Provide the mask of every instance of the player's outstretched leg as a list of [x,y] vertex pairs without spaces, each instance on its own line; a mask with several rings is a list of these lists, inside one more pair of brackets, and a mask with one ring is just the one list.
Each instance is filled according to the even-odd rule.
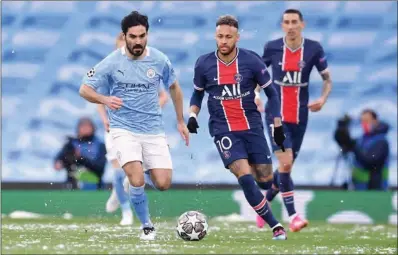
[[279,185],[282,198],[290,219],[290,223],[289,228],[291,232],[297,232],[308,225],[308,221],[301,218],[296,212],[294,204],[294,185],[291,176],[291,172],[293,161],[293,154],[291,149],[287,149],[285,153],[280,151],[275,153],[277,156],[280,164],[279,171]]
[[273,232],[273,240],[287,240],[286,232],[280,223],[275,219],[265,197],[261,192],[259,188],[256,184],[255,180],[251,172],[251,168],[248,163],[247,159],[239,159],[230,164],[229,168],[233,174],[237,177],[240,185],[248,202],[253,208],[256,212],[259,215],[266,221]]
[[[252,168],[252,173],[254,174],[256,181],[257,185],[262,189],[267,191],[270,190],[273,185],[274,181],[274,179],[272,171],[272,163],[268,164],[255,164],[251,166]],[[256,221],[257,225],[259,228],[263,228],[266,223],[263,218],[259,215],[256,216]],[[266,199],[269,207],[272,205],[268,202],[270,202],[267,197]]]
[[129,190],[130,200],[133,206],[137,216],[141,223],[143,232],[141,236],[140,235],[141,240],[154,240],[156,236],[156,233],[153,225],[150,219],[149,209],[147,196],[144,189],[145,185],[144,178],[144,174],[142,169],[141,162],[136,161],[126,163],[123,167],[129,180],[130,185]]
[[123,170],[124,169],[115,169],[113,183],[113,189],[114,189],[117,196],[118,201],[119,201],[122,213],[122,219],[120,223],[120,225],[124,226],[127,225],[132,225],[133,223],[133,216],[129,200],[128,193],[126,193],[123,186],[123,182],[126,175],[125,174]]
[[[275,170],[273,175],[273,179],[272,183],[268,189],[269,185],[263,187],[259,185],[259,187],[265,190],[266,190],[265,195],[270,207],[271,207],[271,203],[272,201],[279,192],[279,174],[278,170]],[[257,215],[256,219],[256,223],[259,228],[263,228],[266,223],[261,217]]]

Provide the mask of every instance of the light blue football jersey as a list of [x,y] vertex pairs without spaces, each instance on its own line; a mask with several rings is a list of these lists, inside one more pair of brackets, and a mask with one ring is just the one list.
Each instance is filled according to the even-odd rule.
[[111,128],[119,128],[128,130],[134,133],[143,134],[160,134],[164,132],[161,110],[158,97],[160,89],[163,85],[167,90],[176,80],[176,76],[170,61],[167,56],[155,48],[147,46],[147,54],[142,60],[133,60],[127,56],[125,47],[116,50],[109,55],[89,71],[84,77],[82,83],[91,87],[100,93],[107,91],[109,95],[118,97],[123,100],[123,106],[118,110],[107,110]]

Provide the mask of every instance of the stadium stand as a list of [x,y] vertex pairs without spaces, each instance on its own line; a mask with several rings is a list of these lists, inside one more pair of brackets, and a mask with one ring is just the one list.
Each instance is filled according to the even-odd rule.
[[[120,18],[133,10],[138,10],[150,16],[150,33],[149,44],[165,52],[175,67],[184,92],[187,110],[192,90],[193,66],[198,55],[215,50],[214,33],[216,17],[223,14],[237,15],[241,25],[241,46],[261,53],[265,41],[281,36],[280,15],[286,8],[298,8],[303,12],[307,25],[304,36],[321,42],[326,51],[334,83],[333,91],[328,102],[322,111],[311,115],[308,130],[293,175],[296,185],[328,185],[333,174],[338,148],[333,139],[333,132],[338,118],[347,113],[357,117],[364,107],[372,107],[392,126],[389,135],[391,147],[390,181],[392,185],[397,186],[397,2],[281,2],[159,2],[61,2],[3,2],[2,23],[2,182],[58,182],[64,180],[64,173],[54,171],[52,167],[53,157],[64,141],[64,137],[73,133],[78,118],[82,116],[94,117],[101,133],[103,128],[94,105],[85,102],[78,94],[81,78],[89,69],[114,49],[115,36],[120,32]],[[176,131],[173,107],[169,102],[164,111],[164,121],[170,144],[175,168],[173,179],[174,183],[236,183],[234,177],[224,169],[208,132],[207,125],[208,114],[205,104],[199,119],[200,133],[192,137],[191,146],[186,149]],[[321,78],[314,71],[311,87],[311,98],[315,98],[321,91]],[[104,180],[111,181],[111,170],[109,165]],[[345,173],[341,170],[337,182],[343,183]],[[352,130],[359,135],[359,125],[353,124]],[[390,14],[395,9],[395,15]]]

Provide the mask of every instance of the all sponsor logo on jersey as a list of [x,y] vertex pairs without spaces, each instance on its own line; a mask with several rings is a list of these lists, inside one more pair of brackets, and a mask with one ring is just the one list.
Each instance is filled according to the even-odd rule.
[[296,84],[301,84],[301,79],[302,73],[300,72],[295,71],[293,72],[286,72],[285,78],[284,76],[282,83]]
[[242,94],[241,91],[240,87],[240,83],[236,83],[238,84],[224,85],[221,94],[221,96],[213,96],[214,99],[221,100],[227,100],[238,99],[246,96],[250,94],[250,91],[248,91]]

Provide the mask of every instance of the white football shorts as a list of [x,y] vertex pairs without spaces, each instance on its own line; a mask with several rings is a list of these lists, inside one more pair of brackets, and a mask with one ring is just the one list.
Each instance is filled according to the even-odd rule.
[[114,152],[116,153],[116,157],[121,167],[123,167],[126,163],[134,161],[139,161],[143,163],[143,169],[147,170],[156,168],[161,169],[172,169],[172,162],[168,144],[165,134],[154,135],[140,134],[136,134],[128,130],[116,128],[110,129],[110,134],[112,138]]

